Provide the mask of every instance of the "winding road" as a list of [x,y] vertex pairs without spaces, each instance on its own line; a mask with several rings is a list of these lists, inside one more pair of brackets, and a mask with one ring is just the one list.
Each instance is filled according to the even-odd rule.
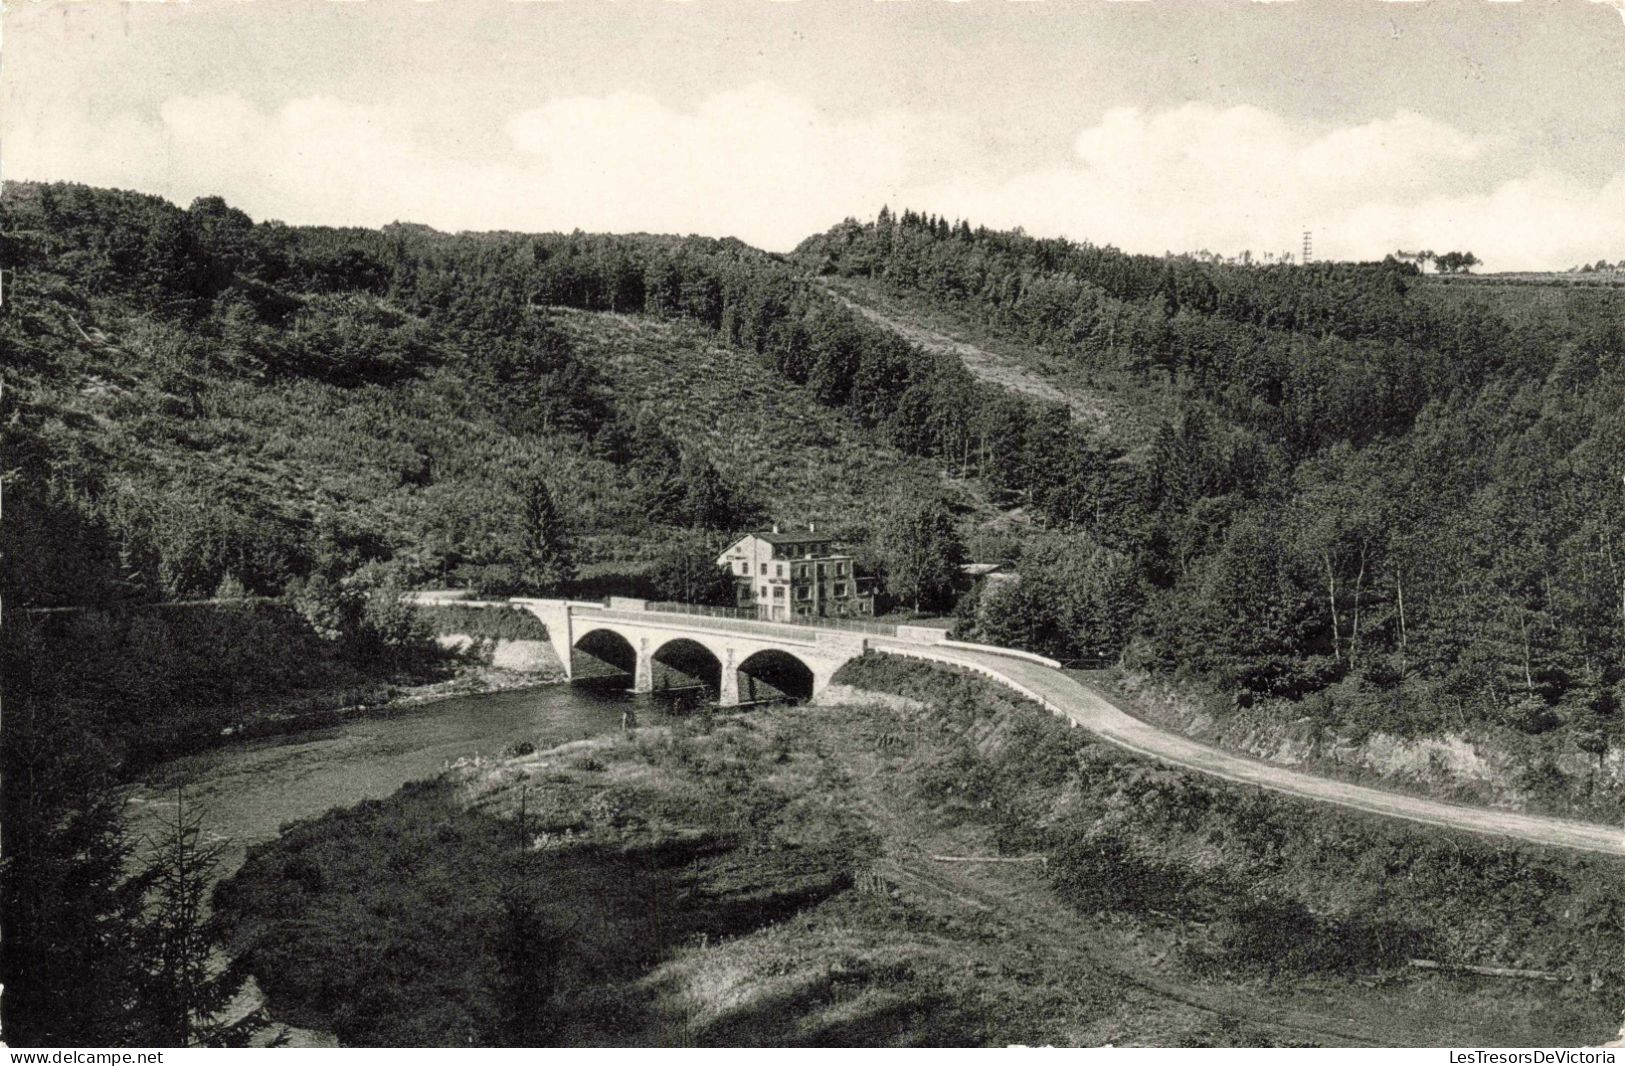
[[988,676],[1107,741],[1141,755],[1236,782],[1377,815],[1526,842],[1625,857],[1625,828],[1524,813],[1451,804],[1321,777],[1217,749],[1134,718],[1077,679],[1042,663],[992,651],[876,639],[869,641],[874,650],[959,666]]

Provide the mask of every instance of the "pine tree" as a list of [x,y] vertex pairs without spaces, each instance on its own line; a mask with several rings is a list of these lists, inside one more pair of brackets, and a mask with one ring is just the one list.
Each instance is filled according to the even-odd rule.
[[139,990],[139,1013],[146,1026],[145,1042],[166,1046],[243,1046],[264,1020],[255,1013],[231,1022],[223,1014],[242,990],[248,976],[236,961],[226,956],[223,929],[208,911],[206,897],[223,857],[224,841],[204,837],[201,812],[188,808],[183,791],[177,789],[175,812],[153,844],[143,881],[149,887],[147,915],[140,941],[146,968]]
[[541,476],[532,475],[521,484],[516,569],[520,584],[533,591],[549,591],[573,577],[575,572],[569,535],[564,520]]
[[5,733],[0,789],[5,819],[5,851],[0,892],[0,979],[6,990],[0,1008],[6,1042],[11,1046],[116,1045],[142,1042],[136,1020],[137,965],[142,883],[125,876],[130,853],[123,820],[124,803],[116,776],[118,754],[103,739],[96,712],[91,707],[51,696],[53,682],[42,667],[47,650],[20,613],[4,625]]

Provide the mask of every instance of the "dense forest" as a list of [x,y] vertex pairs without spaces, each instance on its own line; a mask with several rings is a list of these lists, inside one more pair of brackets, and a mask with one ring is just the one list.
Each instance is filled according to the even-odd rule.
[[[1625,306],[1576,302],[1570,316],[1501,314],[1491,302],[1423,299],[1415,267],[1399,262],[1238,267],[997,233],[907,211],[865,225],[850,221],[802,244],[796,258],[817,272],[862,277],[927,299],[1068,362],[1158,386],[1177,405],[1140,470],[1058,460],[1024,486],[1053,532],[1021,552],[1022,583],[964,608],[981,635],[1053,651],[1121,653],[1164,670],[1199,672],[1246,699],[1283,695],[1336,722],[1405,733],[1495,722],[1529,734],[1566,727],[1573,742],[1598,756],[1621,738],[1620,687],[1625,641]],[[1058,431],[1050,446],[1087,456],[1088,447]]]

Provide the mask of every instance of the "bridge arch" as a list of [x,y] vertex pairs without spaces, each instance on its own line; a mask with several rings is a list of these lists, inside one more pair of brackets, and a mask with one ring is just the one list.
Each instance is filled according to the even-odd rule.
[[657,694],[702,690],[705,698],[715,699],[720,696],[723,686],[723,665],[720,657],[704,644],[697,640],[681,637],[665,641],[651,655],[650,681],[652,691]]
[[625,636],[611,628],[595,628],[577,638],[570,652],[570,677],[573,682],[624,683],[625,687],[631,688],[637,671],[637,650]]
[[815,671],[795,654],[776,648],[765,648],[754,653],[740,663],[737,671],[739,700],[747,703],[763,700],[786,699],[801,701],[811,700],[815,691]]

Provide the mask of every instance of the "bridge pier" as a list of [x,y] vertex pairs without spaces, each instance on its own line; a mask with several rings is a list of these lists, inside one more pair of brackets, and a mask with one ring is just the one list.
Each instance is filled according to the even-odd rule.
[[633,689],[633,693],[646,694],[653,692],[653,657],[650,647],[650,640],[646,637],[641,637],[636,647],[636,662]]
[[723,665],[718,703],[719,707],[730,707],[737,706],[740,701],[738,675],[733,648],[729,648],[726,659]]

